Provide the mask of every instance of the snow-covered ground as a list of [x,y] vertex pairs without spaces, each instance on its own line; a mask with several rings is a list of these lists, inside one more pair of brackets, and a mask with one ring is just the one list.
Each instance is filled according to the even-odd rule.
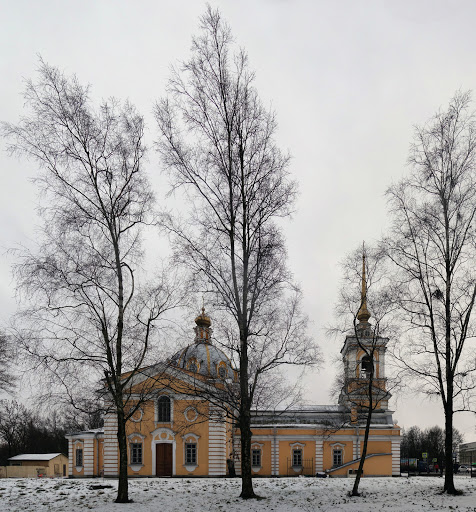
[[[282,512],[295,511],[335,511],[358,512],[413,511],[424,512],[449,510],[476,511],[476,478],[471,479],[468,475],[456,476],[457,487],[465,493],[461,496],[453,497],[441,494],[443,479],[436,477],[388,478],[368,478],[361,481],[362,497],[350,499],[347,495],[353,483],[352,479],[288,478],[254,480],[255,491],[264,499],[244,501],[239,498],[240,479],[143,479],[130,481],[130,496],[135,503],[123,505],[114,504],[117,481],[94,479],[76,480],[62,479],[0,479],[0,511],[76,511],[81,510],[139,512],[177,512],[200,511],[247,512],[258,510]],[[97,485],[111,485],[111,488],[93,489]]]

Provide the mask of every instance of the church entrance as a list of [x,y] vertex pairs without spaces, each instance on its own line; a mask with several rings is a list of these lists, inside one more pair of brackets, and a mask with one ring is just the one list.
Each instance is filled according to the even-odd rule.
[[160,443],[156,445],[156,476],[172,476],[172,448],[173,448],[171,443]]

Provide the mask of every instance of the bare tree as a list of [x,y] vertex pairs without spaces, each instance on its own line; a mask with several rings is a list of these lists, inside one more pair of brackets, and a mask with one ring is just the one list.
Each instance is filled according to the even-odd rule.
[[0,403],[0,440],[6,444],[7,448],[6,458],[18,454],[25,444],[23,441],[24,435],[32,416],[31,412],[23,405],[16,401],[1,400]]
[[419,390],[428,395],[441,397],[445,418],[445,463],[446,471],[444,490],[450,494],[458,493],[454,485],[452,451],[453,415],[456,411],[474,409],[472,394],[475,386],[474,329],[473,311],[476,295],[476,132],[475,115],[471,108],[470,93],[457,92],[446,111],[440,111],[425,125],[416,127],[409,155],[410,174],[388,190],[393,224],[383,246],[394,264],[395,274],[393,279],[396,301],[399,307],[399,322],[402,328],[401,341],[405,341],[396,354],[402,368],[417,378]]
[[130,407],[128,390],[135,373],[145,364],[153,338],[154,323],[165,310],[173,305],[173,291],[162,281],[147,287],[141,284],[141,227],[148,222],[153,199],[143,165],[145,149],[143,142],[144,122],[132,105],[111,99],[97,109],[91,104],[88,87],[81,86],[75,77],[69,78],[41,60],[38,81],[27,81],[24,96],[29,112],[17,125],[3,123],[3,133],[9,139],[9,152],[31,158],[37,162],[42,171],[36,179],[42,195],[41,215],[43,222],[38,249],[19,251],[19,261],[14,268],[19,289],[27,301],[19,320],[20,327],[14,335],[39,368],[47,369],[52,374],[50,394],[59,384],[75,406],[88,408],[94,391],[101,387],[117,418],[117,435],[120,458],[117,502],[128,502],[126,422],[137,406]]
[[[402,430],[402,435],[401,450],[403,458],[421,458],[423,452],[428,453],[428,460],[436,459],[441,466],[444,460],[445,455],[445,432],[440,426],[436,425],[423,431],[417,426],[412,426],[407,430]],[[455,427],[453,430],[453,452],[457,452],[458,446],[464,441],[463,436]]]
[[12,368],[14,361],[15,363],[16,356],[10,337],[5,334],[0,332],[0,391],[2,391],[10,394],[14,391],[16,378]]
[[384,373],[384,356],[387,349],[388,338],[382,336],[383,332],[390,331],[389,317],[393,310],[393,297],[387,293],[388,282],[386,278],[385,259],[379,251],[368,248],[355,251],[342,263],[343,278],[336,310],[339,325],[329,330],[333,335],[347,333],[342,351],[343,359],[343,369],[338,378],[336,388],[340,388],[339,403],[348,409],[348,425],[358,426],[364,423],[364,436],[358,469],[350,496],[359,496],[358,490],[368,451],[369,438],[372,421],[376,423],[376,416],[388,409],[388,401],[392,395],[390,390],[395,388],[398,382],[394,379],[390,381]]
[[236,354],[239,367],[239,384],[238,423],[241,439],[242,499],[254,498],[251,471],[251,408],[260,378],[267,372],[285,363],[300,365],[312,364],[317,361],[315,346],[306,333],[306,319],[300,310],[300,291],[291,284],[291,276],[286,266],[284,241],[276,220],[289,215],[296,195],[296,186],[290,179],[287,171],[289,160],[276,146],[273,139],[276,128],[275,115],[263,107],[253,84],[254,75],[249,69],[245,50],[236,50],[230,30],[218,12],[209,7],[201,22],[202,34],[193,39],[192,58],[178,70],[174,70],[169,83],[169,97],[158,103],[155,111],[161,137],[158,145],[165,167],[171,172],[173,187],[185,187],[191,206],[191,217],[186,225],[167,217],[163,223],[175,234],[175,260],[189,269],[195,284],[206,293],[215,310],[227,318],[228,324],[223,324],[228,348]]

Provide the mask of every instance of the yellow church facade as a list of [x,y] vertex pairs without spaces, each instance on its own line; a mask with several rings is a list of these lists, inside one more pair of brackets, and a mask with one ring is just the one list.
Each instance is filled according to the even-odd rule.
[[[127,423],[128,457],[128,474],[132,477],[182,476],[187,477],[222,477],[240,474],[240,436],[225,408],[220,407],[195,392],[197,379],[219,388],[226,383],[237,382],[238,376],[226,354],[211,343],[211,321],[203,311],[196,319],[195,341],[164,363],[148,368],[135,383],[137,389],[147,382],[149,391]],[[390,394],[386,391],[385,362],[386,339],[379,338],[376,347],[367,321],[360,323],[360,337],[347,336],[341,351],[345,370],[344,388],[338,404],[309,406],[297,409],[253,411],[251,457],[253,475],[258,476],[320,476],[345,477],[355,473],[361,458],[365,427],[363,414],[359,414],[359,404],[366,401],[360,390],[366,385],[365,354],[360,347],[366,340],[374,344],[376,404],[372,416],[367,454],[364,465],[364,476],[400,476],[400,428],[393,422],[392,413],[387,407]],[[106,414],[103,429],[69,433],[69,476],[75,478],[100,476],[117,477],[119,466],[116,419],[112,411]],[[130,397],[132,407],[136,403],[133,386]]]

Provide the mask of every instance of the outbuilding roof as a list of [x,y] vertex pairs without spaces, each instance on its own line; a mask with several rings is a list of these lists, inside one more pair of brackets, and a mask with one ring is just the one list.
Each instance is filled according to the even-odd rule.
[[20,454],[9,458],[8,460],[18,461],[35,460],[39,460],[43,461],[46,460],[50,460],[62,454],[60,453],[40,453],[38,454]]

